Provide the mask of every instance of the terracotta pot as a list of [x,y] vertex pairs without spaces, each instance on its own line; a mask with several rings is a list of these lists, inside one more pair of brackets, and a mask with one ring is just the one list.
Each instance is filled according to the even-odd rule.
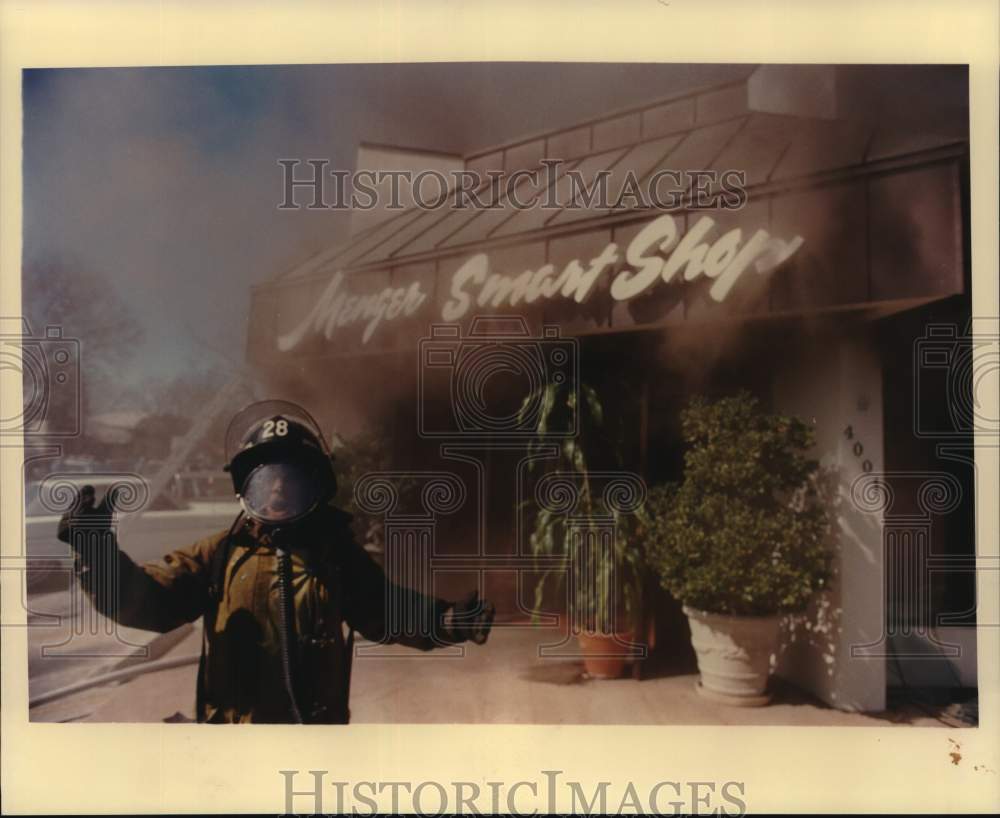
[[624,633],[610,634],[584,632],[577,635],[577,639],[584,657],[584,667],[589,676],[600,679],[615,679],[621,677],[626,666],[631,661],[630,648],[627,643],[633,641],[633,633],[629,631]]
[[760,706],[768,703],[770,699],[767,689],[770,672],[770,658],[777,648],[780,616],[746,617],[707,613],[684,605],[683,609],[689,620],[692,644],[696,652],[700,678],[697,689],[700,694],[719,702],[739,706]]

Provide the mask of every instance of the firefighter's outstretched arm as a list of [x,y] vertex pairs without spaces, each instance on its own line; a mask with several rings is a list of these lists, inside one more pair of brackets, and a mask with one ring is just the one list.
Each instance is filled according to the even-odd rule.
[[214,550],[225,536],[217,534],[204,539],[187,548],[168,553],[161,561],[138,565],[118,547],[114,526],[113,498],[108,495],[95,507],[93,487],[84,486],[71,509],[60,520],[57,537],[72,547],[76,569],[82,588],[99,612],[127,627],[166,632],[202,616],[209,603],[210,567]]
[[481,644],[487,641],[495,610],[491,603],[479,600],[477,591],[456,602],[450,602],[392,583],[374,560],[347,531],[337,546],[342,551],[346,597],[345,616],[349,625],[373,642],[401,644],[423,650],[469,641]]

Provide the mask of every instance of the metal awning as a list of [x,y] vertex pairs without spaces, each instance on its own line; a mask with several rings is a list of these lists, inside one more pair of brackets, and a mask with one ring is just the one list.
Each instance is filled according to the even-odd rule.
[[[824,120],[747,110],[744,83],[684,96],[467,157],[468,169],[531,170],[544,158],[561,160],[555,173],[544,169],[514,188],[520,202],[567,201],[570,172],[590,187],[604,174],[610,201],[615,201],[629,178],[643,186],[656,177],[661,195],[673,194],[687,204],[667,212],[622,201],[622,207],[515,207],[503,196],[492,209],[407,209],[254,291],[253,319],[258,330],[250,340],[250,357],[258,362],[288,356],[411,348],[434,322],[468,321],[477,313],[522,313],[533,330],[552,322],[569,335],[689,321],[709,310],[722,316],[804,312],[948,296],[966,289],[962,195],[967,173],[968,141],[953,133],[919,132],[870,120]],[[636,248],[654,221],[675,236],[669,251],[676,253],[687,235],[701,235],[707,260],[737,253],[764,235],[753,261],[761,275],[743,275],[728,289],[680,258],[672,276],[618,298],[613,282],[636,274],[633,253],[644,259],[659,253],[655,246]],[[725,171],[743,172],[747,197],[743,208],[692,207],[692,170],[716,173],[715,192]],[[597,258],[610,259],[587,288],[567,285],[567,297],[540,297],[524,283],[552,284],[574,262],[584,267]],[[489,296],[511,292],[508,298],[483,298],[482,288],[455,289],[457,279],[493,282]],[[472,302],[466,312],[446,309],[458,292]],[[678,185],[674,180],[666,171],[681,171]],[[662,252],[669,269],[671,252]],[[540,271],[552,267],[548,280]]]

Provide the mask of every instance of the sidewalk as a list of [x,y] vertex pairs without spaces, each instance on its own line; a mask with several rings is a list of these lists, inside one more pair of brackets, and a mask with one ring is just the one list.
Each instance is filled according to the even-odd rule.
[[[937,719],[917,711],[876,714],[845,713],[828,707],[778,680],[772,705],[760,708],[732,708],[706,701],[695,692],[696,674],[686,674],[647,679],[593,680],[584,677],[582,665],[573,659],[537,658],[538,645],[552,640],[552,633],[531,628],[495,628],[487,647],[466,646],[464,658],[414,651],[403,658],[386,656],[402,652],[398,647],[365,645],[370,654],[357,657],[354,662],[351,706],[353,723],[673,724],[678,725],[909,726],[943,726]],[[59,721],[68,718],[97,722],[152,722],[193,720],[196,663],[134,678],[122,684],[94,689],[32,710],[32,720]],[[169,656],[198,655],[202,643],[199,626],[171,649]]]

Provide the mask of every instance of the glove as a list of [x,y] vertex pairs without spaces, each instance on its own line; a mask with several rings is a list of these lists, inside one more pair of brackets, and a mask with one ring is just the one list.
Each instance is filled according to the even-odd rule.
[[95,500],[96,496],[94,487],[90,485],[84,485],[80,490],[71,508],[62,515],[58,525],[57,536],[59,540],[72,545],[75,538],[71,536],[74,528],[84,528],[90,531],[109,530],[113,527],[114,519],[113,505],[114,497],[110,489],[99,505],[95,507]]
[[92,559],[94,549],[88,546],[95,545],[102,551],[109,546],[114,548],[114,542],[112,530],[114,523],[114,490],[109,490],[101,502],[95,508],[95,491],[93,486],[85,485],[80,490],[70,510],[63,514],[58,525],[57,535],[58,539],[70,545],[79,557],[84,557],[84,552],[88,552],[87,557]]
[[479,599],[478,591],[473,591],[452,605],[445,615],[445,627],[451,641],[455,643],[469,641],[482,645],[487,641],[495,614],[495,607],[491,602]]

